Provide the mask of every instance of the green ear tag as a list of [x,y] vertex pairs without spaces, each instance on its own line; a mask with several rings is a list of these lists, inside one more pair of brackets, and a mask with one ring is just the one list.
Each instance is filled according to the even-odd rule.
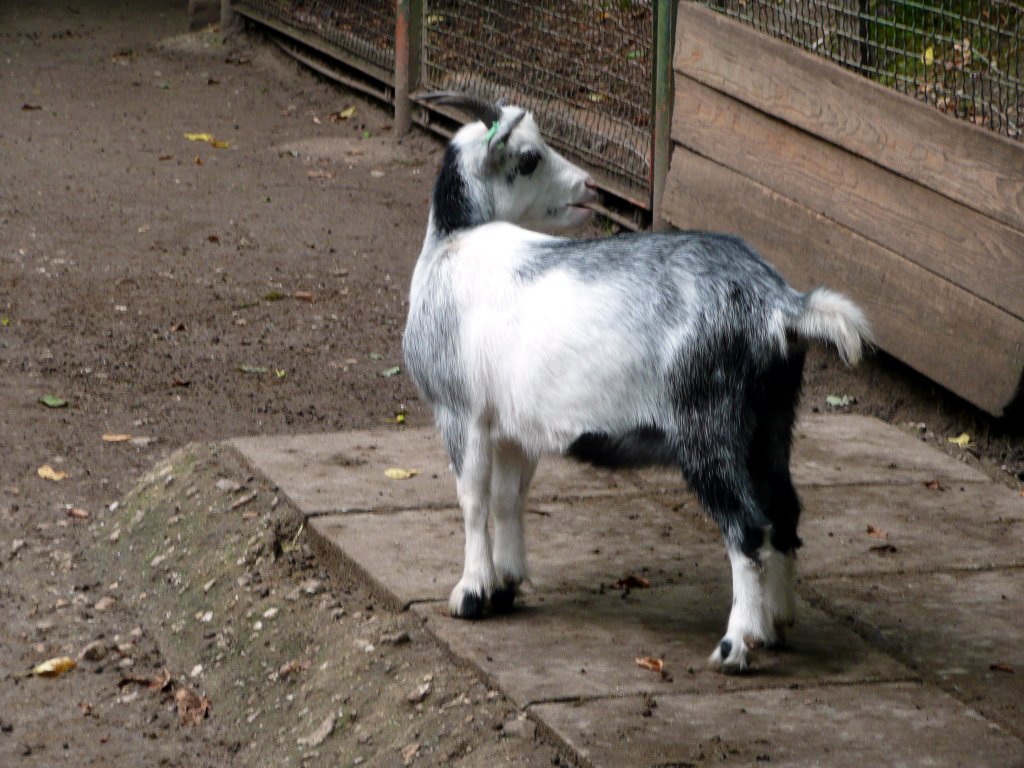
[[494,121],[491,126],[483,140],[484,145],[489,143],[497,133],[499,126],[499,121]]

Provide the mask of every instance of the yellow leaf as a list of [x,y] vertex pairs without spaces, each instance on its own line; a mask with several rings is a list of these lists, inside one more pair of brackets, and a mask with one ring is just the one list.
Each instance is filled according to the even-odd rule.
[[108,433],[102,435],[102,440],[106,442],[125,442],[131,439],[131,435],[123,433]]
[[651,657],[639,657],[635,659],[636,664],[641,667],[653,671],[662,672],[664,668],[664,663],[662,659]]
[[923,57],[925,65],[931,66],[934,62],[934,51],[933,47],[929,46],[925,51]]
[[387,478],[395,480],[400,480],[409,479],[416,476],[419,472],[419,470],[413,469],[391,468],[387,468],[384,473]]
[[185,133],[184,136],[187,140],[194,141],[198,141],[209,142],[214,140],[213,135],[208,133]]
[[75,668],[77,665],[75,661],[69,657],[55,657],[39,664],[32,669],[32,674],[41,677],[56,677]]
[[37,475],[44,479],[56,482],[67,478],[68,474],[65,472],[56,470],[50,465],[46,464],[37,469]]
[[226,148],[230,147],[230,142],[219,140],[210,140],[209,143],[214,147],[219,149]]
[[971,443],[971,439],[968,433],[965,432],[957,437],[953,438],[947,438],[948,442],[956,445],[962,448],[966,447]]

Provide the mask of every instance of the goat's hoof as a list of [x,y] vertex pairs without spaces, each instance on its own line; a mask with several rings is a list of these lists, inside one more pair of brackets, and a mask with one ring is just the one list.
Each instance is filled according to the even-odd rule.
[[453,614],[458,618],[471,619],[476,619],[481,617],[484,612],[485,601],[483,596],[471,593],[463,594],[458,611]]
[[726,636],[720,642],[709,658],[710,664],[716,669],[727,674],[735,674],[744,672],[749,669],[749,656],[747,644],[743,641],[735,642]]
[[514,607],[514,602],[517,595],[517,585],[513,584],[507,584],[496,589],[490,596],[492,610],[496,613],[507,613],[512,611]]

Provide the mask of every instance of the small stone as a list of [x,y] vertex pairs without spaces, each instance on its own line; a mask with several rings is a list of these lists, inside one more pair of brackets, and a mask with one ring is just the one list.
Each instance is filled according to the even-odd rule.
[[109,596],[104,596],[95,603],[93,607],[98,612],[103,612],[109,610],[116,602],[116,598]]
[[14,557],[24,547],[26,543],[24,539],[14,539],[11,544],[11,556]]
[[418,704],[423,702],[428,697],[432,690],[432,684],[428,681],[418,686],[418,687],[408,694],[407,701],[411,704]]
[[505,737],[512,738],[520,738],[532,741],[536,733],[536,723],[523,716],[512,719],[502,724],[502,732]]
[[323,583],[320,579],[312,578],[304,581],[300,584],[300,588],[306,595],[314,596],[326,591]]
[[189,676],[194,679],[200,677],[203,672],[203,665],[197,664],[190,670]]
[[106,657],[108,649],[105,643],[100,640],[95,640],[86,645],[79,654],[79,659],[93,662],[100,661]]
[[276,607],[271,607],[263,612],[263,618],[268,619],[272,619],[276,616],[280,609]]
[[225,478],[220,478],[215,485],[218,490],[225,493],[234,493],[240,490],[242,486],[235,481]]

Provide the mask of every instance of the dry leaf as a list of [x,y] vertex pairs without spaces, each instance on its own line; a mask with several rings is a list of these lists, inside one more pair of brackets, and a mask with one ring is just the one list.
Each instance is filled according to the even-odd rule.
[[77,665],[75,661],[69,657],[55,657],[39,664],[32,669],[31,673],[36,676],[49,678],[56,677],[66,672],[74,669]]
[[384,473],[387,478],[395,480],[400,480],[409,479],[416,476],[420,471],[416,469],[387,468]]
[[102,440],[105,442],[126,442],[131,439],[132,435],[124,433],[108,433],[102,435]]
[[1016,673],[1015,672],[1014,668],[1008,664],[1004,663],[992,663],[989,667],[991,671],[997,671],[1012,674]]
[[356,113],[356,107],[353,105],[341,110],[331,113],[329,117],[332,121],[337,122],[350,119]]
[[326,170],[320,169],[315,170],[311,170],[307,172],[307,177],[312,179],[314,178],[333,179],[335,175],[331,172]]
[[311,303],[315,303],[315,297],[312,292],[304,291],[295,291],[292,295],[295,299]]
[[646,669],[660,673],[664,670],[664,663],[662,659],[644,656],[646,657],[637,657],[634,662],[639,666]]
[[86,510],[80,508],[72,507],[67,510],[67,514],[71,517],[77,519],[87,519],[90,517],[90,513]]
[[310,662],[298,659],[294,659],[282,665],[278,671],[279,676],[283,678],[288,676],[298,671],[304,671],[310,668]]
[[184,136],[187,140],[194,141],[200,141],[208,143],[212,146],[220,149],[230,147],[230,142],[216,140],[212,134],[208,133],[185,133]]
[[211,700],[205,695],[201,697],[189,688],[182,686],[175,692],[174,699],[179,717],[179,721],[182,726],[191,725],[199,725],[209,714]]
[[66,479],[69,475],[65,472],[56,470],[51,466],[46,463],[37,469],[37,475],[44,479],[56,482]]
[[866,530],[867,533],[870,537],[878,539],[883,540],[887,539],[887,534],[885,531],[881,530],[870,524],[868,524]]
[[421,744],[414,742],[403,747],[401,752],[404,765],[406,766],[410,766],[419,752]]
[[961,448],[967,447],[971,443],[971,439],[968,433],[965,432],[954,438],[947,438],[948,442],[956,445]]
[[647,578],[631,574],[618,580],[612,584],[613,588],[620,589],[629,589],[650,588],[650,583]]

